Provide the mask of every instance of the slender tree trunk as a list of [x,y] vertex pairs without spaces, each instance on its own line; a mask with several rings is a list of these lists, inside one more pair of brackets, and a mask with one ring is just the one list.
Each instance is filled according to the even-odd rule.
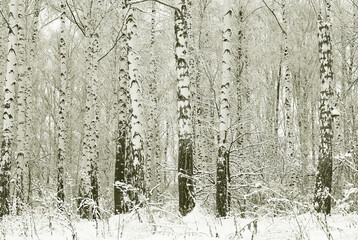
[[156,9],[155,2],[152,2],[151,17],[151,31],[150,54],[150,81],[149,85],[150,97],[150,107],[148,135],[148,145],[147,172],[149,183],[150,188],[147,190],[152,190],[151,195],[153,200],[158,201],[159,199],[158,195],[159,195],[161,183],[161,175],[160,148],[160,143],[159,126],[160,122],[157,115],[158,104],[157,89],[157,73],[155,47],[156,39],[155,35],[156,27],[155,28],[156,22],[155,18],[156,14]]
[[60,90],[59,94],[60,98],[59,100],[58,133],[58,147],[57,170],[57,196],[58,206],[60,210],[62,210],[65,196],[64,189],[64,165],[66,158],[66,123],[65,119],[66,109],[66,94],[67,78],[66,55],[65,29],[66,7],[65,0],[61,0],[61,14],[60,21],[61,19],[60,34]]
[[[93,25],[94,33],[93,31],[92,49],[93,53],[92,58],[92,85],[93,107],[93,117],[91,123],[92,127],[91,128],[92,131],[91,136],[91,151],[92,149],[91,158],[91,170],[90,174],[91,182],[91,191],[92,199],[94,204],[94,208],[93,217],[96,218],[98,217],[99,192],[98,173],[99,151],[99,136],[98,131],[99,115],[98,92],[98,85],[99,87],[98,78],[98,63],[99,41],[99,34],[98,25],[95,29]],[[97,1],[94,5],[94,21],[96,24],[99,20],[99,14],[101,3],[101,1]]]
[[31,150],[32,146],[31,145],[31,138],[33,133],[32,126],[33,125],[32,120],[33,109],[32,94],[33,93],[32,89],[35,76],[34,69],[34,60],[36,55],[38,26],[38,21],[40,10],[41,5],[39,0],[35,0],[34,11],[32,23],[32,31],[30,43],[29,57],[27,66],[29,67],[27,72],[28,76],[28,80],[26,86],[26,117],[25,115],[26,123],[26,129],[25,134],[26,132],[25,143],[25,148],[28,165],[28,176],[29,180],[27,186],[23,185],[28,189],[28,197],[27,202],[31,202],[32,191],[31,172],[31,160],[34,154],[32,154],[33,150]]
[[152,2],[151,17],[151,22],[150,45],[150,66],[149,73],[150,75],[148,87],[149,87],[149,103],[150,101],[149,110],[149,114],[147,132],[148,137],[147,138],[147,144],[146,165],[146,169],[145,175],[146,173],[147,190],[146,190],[149,197],[152,197],[153,192],[152,194],[151,190],[155,187],[154,171],[155,173],[154,166],[153,146],[154,140],[154,124],[157,119],[154,119],[154,112],[155,86],[154,82],[155,80],[155,63],[154,54],[155,32],[155,2]]
[[281,81],[281,64],[280,62],[279,72],[278,72],[276,88],[276,93],[275,110],[275,117],[274,122],[275,120],[274,126],[274,130],[275,136],[278,142],[279,138],[279,132],[280,124],[279,126],[280,112],[280,105]]
[[17,99],[18,112],[17,137],[16,163],[17,167],[16,186],[16,193],[14,207],[16,208],[20,207],[19,204],[24,203],[27,199],[27,188],[28,178],[27,174],[28,172],[26,159],[25,154],[25,147],[26,127],[25,123],[26,111],[26,85],[28,80],[26,71],[27,71],[26,63],[25,42],[26,42],[25,35],[26,30],[24,16],[25,18],[25,4],[23,0],[19,0],[18,3],[18,70],[18,77],[17,86],[18,90]]
[[[244,17],[243,7],[244,6],[240,5],[238,15],[238,38],[237,36],[238,44],[238,53],[237,60],[238,68],[237,66],[236,87],[237,109],[237,117],[236,121],[238,124],[236,135],[237,140],[236,145],[237,149],[241,149],[243,145],[244,125],[243,120],[242,114],[243,116],[243,95],[245,83],[245,75],[246,67],[247,63],[245,58],[246,58],[244,50],[244,42],[245,38],[244,33],[244,21],[243,17]],[[228,189],[228,206],[230,209],[231,196],[230,189]],[[228,164],[228,179],[229,187],[231,182],[230,173],[230,169]],[[239,152],[239,156],[238,161],[241,161],[243,154],[242,152]]]
[[[242,100],[244,80],[244,74],[246,66],[245,56],[243,48],[245,38],[244,33],[244,26],[243,28],[244,23],[243,14],[244,16],[243,8],[240,4],[239,10],[238,21],[239,19],[238,25],[239,23],[238,38],[238,58],[237,56],[238,63],[237,84],[236,94],[237,96],[237,121],[239,125],[238,131],[237,134],[239,138],[243,133],[242,114],[243,101]],[[243,143],[243,138],[240,138],[237,142],[238,148],[240,148]]]
[[[6,41],[6,37],[7,33],[6,34],[7,29],[5,20],[2,16],[0,19],[0,86],[4,86],[4,82],[6,69],[6,65],[7,61],[6,57],[7,53],[7,49],[5,50]],[[4,1],[0,1],[0,8],[2,9],[6,9],[4,8],[5,4]],[[4,99],[4,91],[0,91],[0,99]],[[3,112],[3,104],[0,104],[0,112]],[[0,126],[3,126],[3,118],[0,118]],[[2,137],[2,128],[0,128],[0,133]]]
[[226,217],[229,211],[228,194],[228,171],[229,155],[228,142],[229,114],[229,110],[230,106],[229,101],[229,93],[231,78],[231,43],[230,43],[232,32],[231,27],[232,11],[231,0],[224,0],[224,13],[223,45],[222,68],[222,78],[220,94],[219,135],[220,135],[219,142],[219,147],[217,165],[216,195],[216,205],[219,217]]
[[135,199],[139,202],[138,194],[145,194],[145,189],[144,164],[145,164],[143,144],[143,135],[142,110],[140,82],[138,67],[139,58],[136,49],[138,42],[138,37],[136,19],[136,9],[130,8],[128,12],[127,25],[128,47],[128,60],[129,70],[130,92],[130,96],[132,108],[131,127],[131,136],[133,156],[133,169],[132,178],[127,180],[136,188]]
[[283,67],[284,85],[284,93],[285,99],[284,97],[285,123],[285,127],[286,149],[286,155],[291,161],[294,156],[293,133],[293,121],[292,114],[293,116],[292,105],[292,79],[291,72],[289,66],[288,35],[287,36],[288,27],[286,15],[286,0],[282,0],[282,16],[283,24],[286,32],[283,33],[283,59],[282,63]]
[[[317,212],[321,212],[329,215],[331,211],[331,195],[330,197],[332,181],[332,143],[333,131],[332,127],[331,104],[331,83],[333,79],[332,64],[332,49],[330,31],[331,24],[329,16],[323,16],[319,13],[318,20],[318,28],[320,61],[321,65],[320,70],[321,86],[319,114],[321,142],[319,150],[319,156],[316,177],[314,200],[314,206]],[[329,14],[330,3],[327,3],[326,10]]]
[[178,0],[178,5],[181,12],[175,11],[175,30],[176,42],[175,51],[176,67],[178,87],[178,109],[179,115],[178,119],[179,125],[178,134],[179,132],[178,167],[179,201],[179,210],[182,215],[188,214],[195,206],[194,197],[194,183],[192,178],[193,174],[193,151],[191,107],[190,102],[191,95],[189,87],[190,83],[189,68],[187,60],[188,60],[187,52],[188,53],[187,39],[188,35],[187,14],[187,0]]
[[16,20],[17,12],[17,0],[9,0],[9,18],[8,22],[9,26],[7,65],[5,84],[3,123],[3,134],[1,150],[0,177],[0,217],[9,213],[10,193],[10,187],[11,165],[14,160],[13,157],[14,123],[15,111],[14,101],[15,97],[15,88],[17,73],[18,72],[17,68],[16,47],[17,41],[16,37],[17,33],[17,24]]
[[[123,187],[126,182],[125,175],[126,151],[126,141],[128,130],[128,64],[128,50],[126,30],[125,25],[120,39],[119,46],[119,73],[117,99],[118,97],[118,132],[116,144],[116,152],[115,175],[114,198],[115,214],[124,213],[127,209],[125,203],[125,188]],[[128,10],[127,6],[124,6],[122,10],[122,20],[126,22],[126,13]]]
[[93,205],[91,189],[91,176],[93,156],[93,143],[92,145],[93,136],[92,121],[94,117],[94,106],[92,85],[93,83],[93,40],[92,19],[90,16],[90,10],[86,10],[88,11],[87,16],[88,20],[85,22],[86,26],[86,38],[87,42],[86,57],[86,65],[87,69],[86,76],[87,79],[86,84],[86,101],[84,127],[84,133],[82,153],[82,158],[81,177],[79,191],[79,206],[80,214],[82,218],[90,218],[90,212]]

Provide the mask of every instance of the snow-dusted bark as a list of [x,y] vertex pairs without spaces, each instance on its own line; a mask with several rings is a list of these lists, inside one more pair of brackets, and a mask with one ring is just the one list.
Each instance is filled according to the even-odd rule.
[[[234,138],[236,141],[236,148],[240,149],[243,147],[245,127],[244,126],[243,109],[245,94],[245,80],[247,77],[247,55],[245,47],[246,44],[245,39],[246,41],[244,30],[244,8],[241,2],[238,9],[238,22],[237,51],[237,55],[235,60],[237,65],[236,74],[235,76],[236,80],[236,101],[237,99],[236,108],[237,112],[236,113],[236,118],[235,122],[237,122],[238,126],[236,129],[236,135]],[[228,205],[230,209],[231,196],[230,189],[228,189]],[[243,152],[239,150],[237,159],[243,159]],[[231,179],[229,174],[228,179],[229,187],[230,185]]]
[[[4,81],[5,77],[4,75],[6,71],[6,52],[5,48],[6,42],[6,34],[7,28],[5,22],[5,21],[1,16],[0,21],[0,86],[4,86]],[[4,9],[4,1],[0,1],[0,8],[3,9]],[[0,91],[0,99],[3,99],[4,97],[4,92],[2,91]],[[0,104],[0,112],[3,112],[3,104]],[[3,126],[3,118],[0,118],[0,126]],[[0,133],[2,136],[2,128],[0,128]]]
[[[122,32],[121,37],[119,41],[119,69],[117,97],[118,101],[118,133],[116,143],[116,153],[115,172],[114,195],[114,208],[115,214],[121,213],[125,212],[126,208],[125,206],[124,189],[122,186],[126,183],[125,174],[126,152],[126,140],[128,132],[128,66],[128,54],[127,37],[125,25]],[[126,22],[125,16],[128,9],[125,5],[122,10],[122,20]]]
[[227,216],[229,211],[228,192],[228,179],[229,171],[228,173],[229,160],[228,141],[227,137],[229,125],[229,110],[230,106],[229,101],[229,91],[231,79],[231,43],[230,43],[232,32],[231,25],[232,15],[232,11],[231,0],[225,0],[224,2],[223,21],[224,19],[223,40],[222,72],[222,78],[220,94],[219,135],[220,135],[219,142],[219,147],[217,165],[216,195],[216,204],[218,215],[222,217]]
[[202,164],[199,161],[198,156],[201,156],[199,149],[197,148],[199,145],[200,130],[198,128],[198,100],[197,96],[198,92],[197,73],[195,72],[196,68],[196,63],[194,55],[195,46],[195,42],[193,26],[194,5],[192,0],[187,0],[187,20],[188,48],[188,63],[190,83],[191,100],[190,105],[191,105],[192,121],[192,127],[193,161],[193,165]]
[[[92,45],[93,53],[93,60],[92,58],[93,63],[92,65],[93,69],[92,74],[92,85],[93,107],[93,117],[91,122],[92,128],[91,126],[92,131],[91,136],[91,148],[92,152],[91,161],[92,159],[91,166],[91,170],[90,174],[91,182],[91,192],[94,203],[98,206],[99,197],[98,192],[99,192],[98,175],[99,146],[99,136],[98,131],[99,115],[98,92],[98,63],[99,41],[99,36],[98,29],[96,29],[93,35],[93,41]],[[96,8],[97,14],[100,9]],[[100,4],[99,0],[96,4]]]
[[[244,26],[243,17],[243,8],[240,4],[238,15],[239,26],[238,27],[238,38],[237,36],[238,44],[238,58],[237,56],[238,63],[238,67],[237,80],[236,78],[237,84],[237,93],[236,91],[237,97],[237,121],[240,123],[242,119],[241,114],[242,116],[242,100],[243,90],[242,92],[243,86],[243,78],[244,80],[243,74],[245,70],[244,69],[246,66],[245,58],[243,48],[245,36],[244,38],[244,33],[243,24]],[[243,132],[243,124],[240,124],[237,135],[240,136]],[[239,149],[241,144],[242,146],[242,138],[237,141],[239,143],[238,144]]]
[[65,0],[61,0],[60,6],[61,12],[60,21],[61,19],[60,34],[60,44],[59,48],[60,54],[60,79],[59,104],[58,127],[58,145],[57,168],[57,198],[58,204],[60,209],[62,209],[65,196],[64,195],[64,165],[66,158],[66,124],[65,120],[66,108],[66,94],[67,78],[66,55],[65,29],[66,7]]
[[156,18],[155,20],[156,13],[156,9],[155,2],[152,2],[151,17],[151,30],[150,53],[149,86],[149,95],[150,101],[148,125],[148,139],[147,158],[146,160],[147,164],[146,173],[148,181],[148,190],[152,191],[151,196],[154,201],[158,201],[159,197],[158,199],[161,183],[161,174],[162,176],[160,157],[160,144],[159,125],[157,109],[158,109],[157,84],[157,72],[155,47],[156,39],[155,35],[156,27]]
[[10,189],[10,177],[12,177],[10,168],[13,161],[13,150],[14,128],[15,106],[14,107],[15,89],[16,79],[18,70],[17,69],[17,58],[16,54],[17,48],[16,49],[17,39],[17,25],[16,18],[18,10],[17,9],[18,5],[16,0],[9,0],[9,10],[8,29],[9,33],[8,40],[8,45],[7,62],[5,83],[4,92],[5,90],[4,101],[3,124],[3,133],[1,149],[0,176],[0,217],[9,213]]
[[93,103],[92,96],[91,91],[92,93],[91,80],[91,72],[92,48],[90,44],[90,39],[87,39],[87,43],[88,45],[86,51],[86,65],[87,69],[86,76],[87,80],[86,87],[86,103],[84,117],[84,132],[82,154],[82,160],[80,176],[79,199],[79,205],[80,213],[82,217],[88,217],[89,214],[87,205],[89,205],[91,196],[90,193],[90,189],[91,185],[90,181],[91,161],[92,161],[91,156],[90,142],[91,140],[91,120],[93,116],[91,115],[92,111],[91,110]]
[[87,50],[86,59],[87,71],[86,75],[87,79],[86,88],[86,104],[85,113],[84,136],[82,158],[82,165],[79,195],[80,195],[79,201],[79,205],[81,216],[86,218],[97,217],[98,195],[98,168],[97,163],[99,155],[98,144],[99,139],[98,132],[99,111],[97,98],[98,86],[98,78],[97,74],[98,68],[98,61],[99,41],[98,26],[96,26],[97,21],[99,21],[98,15],[100,7],[101,1],[97,1],[92,7],[91,11],[88,12],[86,26]]
[[[25,156],[27,156],[27,161],[33,158],[31,146],[30,144],[32,136],[33,131],[32,130],[32,117],[33,113],[32,92],[33,94],[32,88],[32,84],[34,81],[34,61],[36,57],[37,40],[38,30],[38,22],[41,4],[40,6],[40,0],[34,0],[34,10],[33,14],[32,27],[31,38],[29,41],[30,48],[29,49],[29,54],[27,66],[28,66],[27,72],[28,76],[28,80],[26,84],[26,110],[25,115],[26,123],[26,129],[25,134],[26,132],[25,143]],[[26,187],[24,182],[24,187],[28,188],[28,199],[30,202],[31,194],[31,180],[30,178]],[[29,168],[28,176],[30,176],[31,169]]]
[[140,79],[139,75],[138,68],[139,57],[136,49],[138,42],[138,38],[136,18],[136,9],[130,8],[128,12],[127,23],[128,49],[129,80],[130,82],[130,96],[132,109],[131,124],[131,135],[133,159],[133,169],[132,178],[127,180],[127,181],[133,185],[140,194],[145,192],[144,172],[144,168],[145,160],[144,162],[143,139],[143,135],[142,110],[141,96],[142,92],[140,86]]
[[188,60],[188,48],[187,44],[188,40],[187,9],[187,0],[178,0],[177,3],[181,12],[175,11],[175,32],[176,42],[175,51],[176,67],[178,88],[177,92],[178,98],[178,114],[179,112],[178,120],[179,124],[178,133],[179,144],[178,155],[178,174],[179,196],[179,210],[182,215],[185,215],[191,211],[195,206],[194,197],[194,183],[192,178],[193,172],[193,156],[192,123],[192,117],[190,101],[191,96],[190,87],[190,82]]
[[153,62],[154,58],[154,49],[153,49],[155,41],[155,4],[156,3],[152,2],[151,17],[151,21],[150,44],[150,59],[151,57],[150,67],[149,71],[150,77],[148,85],[149,89],[149,115],[147,127],[147,142],[146,147],[146,165],[145,172],[147,185],[146,186],[148,195],[151,195],[151,189],[155,186],[154,173],[154,167],[153,150],[154,130],[153,126],[156,119],[154,119],[154,109],[153,109],[155,94],[155,90],[153,82],[155,77],[155,72],[153,71],[155,67],[155,62]]
[[285,123],[285,127],[286,149],[286,153],[287,157],[292,158],[294,157],[293,130],[293,121],[292,117],[293,113],[292,109],[292,79],[291,72],[289,66],[288,36],[287,34],[288,28],[286,13],[286,0],[283,0],[281,4],[282,12],[282,16],[283,26],[285,30],[283,34],[283,47],[282,70],[282,74],[284,78],[283,85],[284,83],[284,103]]
[[[26,94],[27,72],[25,46],[26,42],[25,35],[25,2],[21,0],[18,3],[18,76],[17,85],[18,83],[17,105],[18,109],[17,110],[17,135],[16,164],[17,168],[16,177],[16,201],[22,201],[27,200],[27,190],[26,186],[28,185],[28,168],[27,159],[25,155],[26,151],[25,150],[26,125],[25,124],[26,100]],[[20,203],[18,203],[13,205],[17,208]]]
[[[314,207],[317,212],[321,212],[327,214],[329,214],[331,210],[331,195],[330,197],[332,182],[332,139],[333,135],[331,110],[332,106],[331,98],[332,94],[331,84],[333,80],[332,63],[332,48],[330,31],[331,23],[329,16],[323,16],[319,13],[318,20],[318,29],[319,49],[320,69],[321,87],[319,109],[319,118],[321,142],[320,142],[318,163],[316,175],[316,179],[314,199]],[[326,10],[329,14],[330,5],[326,5]]]

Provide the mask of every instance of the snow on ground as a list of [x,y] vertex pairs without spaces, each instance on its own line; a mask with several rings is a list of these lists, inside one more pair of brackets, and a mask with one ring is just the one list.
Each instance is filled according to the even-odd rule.
[[261,240],[298,239],[327,240],[331,234],[331,239],[340,240],[351,240],[358,239],[358,214],[337,214],[327,217],[327,224],[325,218],[314,213],[308,213],[301,215],[274,217],[264,216],[257,219],[253,218],[240,218],[232,216],[225,219],[219,219],[209,214],[203,209],[197,207],[187,216],[181,218],[176,214],[168,212],[158,208],[141,209],[134,213],[114,216],[100,220],[97,224],[93,221],[81,220],[74,216],[64,217],[60,215],[46,213],[38,214],[24,214],[20,216],[9,216],[3,219],[0,224],[0,240],[70,240],[74,239],[81,240],[118,240],[182,240],[215,240],[252,239]]

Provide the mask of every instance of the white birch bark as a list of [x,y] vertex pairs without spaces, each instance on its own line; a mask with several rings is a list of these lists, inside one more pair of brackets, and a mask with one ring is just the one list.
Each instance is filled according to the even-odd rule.
[[17,48],[16,49],[17,39],[17,9],[18,5],[17,0],[10,0],[9,3],[9,21],[8,19],[9,26],[7,62],[5,84],[3,123],[3,136],[1,150],[0,175],[0,216],[2,216],[9,213],[10,189],[10,178],[12,178],[10,166],[13,161],[13,150],[14,128],[15,106],[14,107],[15,92],[15,88],[17,73],[17,58],[16,54]]
[[66,158],[66,122],[65,118],[66,110],[66,97],[67,77],[66,54],[65,29],[66,7],[65,0],[61,0],[60,7],[61,11],[61,15],[60,20],[61,20],[60,33],[60,81],[59,104],[58,127],[58,147],[57,170],[57,198],[60,210],[63,208],[64,197],[64,165]]
[[289,62],[288,39],[288,34],[287,36],[288,27],[286,13],[286,0],[283,0],[281,4],[282,10],[282,14],[283,26],[285,30],[283,34],[283,59],[282,63],[284,80],[284,93],[285,99],[284,97],[285,126],[286,148],[286,157],[287,155],[291,161],[294,156],[294,151],[293,120],[292,115],[293,117],[293,109],[292,104],[293,106],[292,95],[292,79],[291,72],[289,66]]
[[223,217],[227,215],[229,210],[228,193],[228,165],[229,161],[228,142],[228,137],[227,139],[229,124],[229,114],[230,108],[229,97],[229,93],[231,78],[231,44],[230,42],[232,33],[231,26],[232,13],[231,4],[231,0],[224,0],[224,13],[223,45],[222,68],[222,78],[220,94],[219,134],[220,137],[219,142],[219,150],[217,164],[217,180],[216,185],[217,189],[216,194],[216,202],[218,214]]
[[[7,33],[6,32],[7,28],[6,27],[5,21],[1,16],[0,21],[0,86],[4,86],[4,81],[5,77],[4,74],[6,71],[6,56],[7,52],[6,41],[6,37]],[[4,97],[4,91],[0,91],[0,99],[3,99]],[[4,9],[4,1],[0,1],[0,8],[3,9]],[[0,112],[3,112],[3,104],[0,104]],[[0,126],[3,126],[3,118],[0,118]],[[0,128],[0,133],[2,137],[2,128]],[[6,47],[6,51],[5,49]]]
[[[128,133],[128,65],[128,50],[127,41],[126,26],[124,23],[124,27],[122,31],[121,37],[119,41],[119,71],[117,92],[118,106],[118,132],[116,144],[116,155],[115,172],[114,195],[114,200],[115,214],[122,213],[126,211],[124,189],[122,186],[126,183],[125,172],[126,161],[128,158],[126,152],[126,140]],[[128,10],[127,6],[124,5],[122,9],[122,20],[126,22],[126,14]]]
[[[19,0],[18,3],[18,78],[17,83],[18,87],[17,104],[18,109],[17,126],[17,137],[16,164],[17,168],[16,185],[16,201],[22,202],[27,199],[27,193],[24,187],[28,185],[28,175],[27,177],[28,170],[27,159],[25,155],[25,147],[26,127],[25,123],[26,101],[26,84],[28,80],[26,70],[27,72],[25,46],[26,42],[25,35],[25,19],[24,21],[25,13],[25,3],[23,0]],[[20,203],[14,205],[17,207]]]
[[147,169],[146,173],[148,181],[148,190],[152,191],[151,194],[153,201],[158,201],[159,200],[158,196],[161,188],[161,175],[160,148],[159,122],[157,114],[158,105],[157,88],[157,66],[155,47],[156,39],[155,35],[156,27],[156,9],[155,2],[152,2],[151,11],[151,31],[150,54],[150,69],[149,73],[150,75],[149,82],[150,106],[150,110],[148,125],[148,144],[147,153],[148,151],[146,162],[147,160]]
[[[28,61],[27,65],[28,67],[27,72],[28,76],[28,80],[26,84],[26,110],[25,115],[26,123],[26,127],[25,134],[26,132],[25,143],[25,152],[27,157],[27,161],[33,158],[32,150],[32,146],[30,144],[33,136],[32,123],[33,106],[32,99],[32,86],[34,81],[35,75],[34,67],[35,65],[34,61],[36,56],[38,27],[38,21],[40,10],[41,5],[39,0],[35,0],[34,6],[34,10],[32,24],[32,30],[31,39],[29,39],[29,45],[30,45]],[[31,180],[30,178],[26,187],[25,182],[24,185],[28,190],[28,200],[30,203],[31,195]],[[30,162],[28,162],[28,176],[30,176],[31,171],[30,166]]]
[[139,192],[145,192],[144,176],[144,172],[143,168],[145,163],[144,159],[143,144],[143,134],[142,111],[141,95],[142,93],[140,86],[140,79],[138,69],[138,65],[139,57],[137,51],[138,37],[136,19],[136,9],[130,8],[128,12],[127,25],[128,47],[129,80],[130,82],[130,96],[132,108],[131,125],[131,137],[133,153],[133,177],[130,181],[133,186],[136,187]]
[[188,57],[188,34],[187,11],[188,7],[187,0],[177,0],[177,5],[179,6],[180,12],[175,10],[175,28],[176,44],[175,49],[176,67],[178,90],[177,88],[178,102],[178,138],[179,142],[178,157],[178,174],[179,196],[179,210],[182,215],[188,214],[195,207],[194,196],[194,183],[192,178],[193,174],[193,156],[192,113],[190,101],[191,99]]
[[87,15],[85,20],[86,38],[86,54],[85,52],[86,60],[86,86],[85,84],[86,92],[86,100],[84,118],[84,132],[82,154],[81,169],[80,173],[79,202],[80,215],[84,218],[89,218],[90,215],[89,210],[89,206],[92,205],[91,198],[91,170],[92,156],[93,156],[91,147],[92,133],[92,120],[94,116],[93,106],[92,83],[93,54],[92,35],[93,34],[92,29],[90,16],[88,8]]
[[[91,151],[92,149],[91,158],[91,173],[90,171],[92,198],[95,205],[95,213],[94,217],[97,217],[98,195],[99,188],[98,181],[98,172],[99,150],[99,138],[98,129],[99,117],[98,94],[98,61],[99,41],[99,37],[98,28],[94,29],[92,45],[93,55],[92,62],[93,60],[92,69],[92,88],[93,110],[93,116],[91,124],[92,125],[91,130],[92,128],[91,137]],[[95,23],[99,20],[98,16],[100,9],[99,7],[102,1],[98,1],[95,5]]]

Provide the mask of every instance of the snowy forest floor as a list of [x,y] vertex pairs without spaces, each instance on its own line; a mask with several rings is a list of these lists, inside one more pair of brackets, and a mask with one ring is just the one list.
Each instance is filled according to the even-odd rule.
[[258,240],[267,239],[308,239],[317,240],[326,239],[351,240],[358,239],[358,214],[333,214],[326,219],[314,213],[308,213],[297,215],[274,217],[264,216],[257,218],[241,218],[233,216],[224,219],[220,219],[207,213],[204,209],[197,207],[190,214],[181,218],[176,214],[153,207],[149,209],[140,209],[136,212],[103,218],[97,222],[79,219],[77,215],[61,214],[48,211],[40,213],[29,212],[18,216],[7,216],[0,222],[0,240],[15,240],[91,240],[95,239],[106,240],[128,239],[133,240],[166,240],[171,239],[202,240],[221,239],[225,240],[236,239],[254,239]]

